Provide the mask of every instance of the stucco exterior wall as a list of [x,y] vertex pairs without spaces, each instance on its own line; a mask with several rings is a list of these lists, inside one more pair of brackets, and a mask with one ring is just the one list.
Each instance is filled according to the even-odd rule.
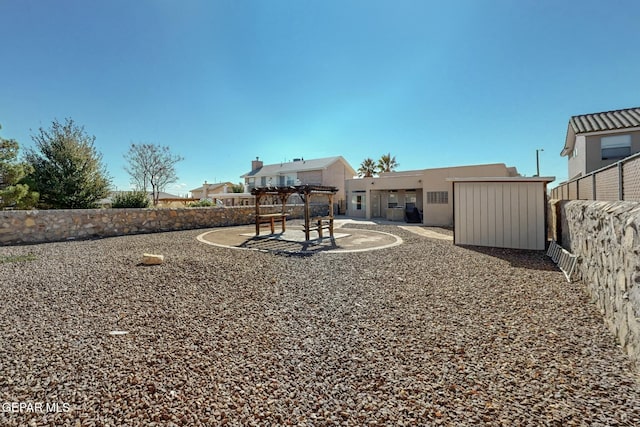
[[576,177],[580,175],[581,176],[586,174],[586,160],[587,156],[585,148],[586,139],[584,135],[578,135],[575,140],[574,151],[577,155],[575,157],[571,155],[568,158],[568,165],[569,175],[568,175],[570,179]]
[[577,278],[583,281],[590,296],[600,309],[608,326],[618,339],[622,348],[636,361],[640,361],[640,202],[623,202],[585,201],[560,201],[556,212],[559,217],[559,230],[562,246],[579,256],[576,271]]
[[[255,223],[255,206],[239,206],[220,208],[213,207],[198,208],[140,209],[112,209],[17,211],[0,211],[0,245],[48,242],[147,233],[250,224]],[[303,205],[287,205],[286,209],[290,214],[290,218],[303,218]],[[326,204],[311,206],[313,216],[324,216],[328,213]],[[261,206],[261,213],[281,213],[281,206]]]
[[341,161],[335,162],[322,172],[323,178],[322,185],[332,186],[337,187],[339,191],[336,193],[335,200],[337,202],[341,200],[346,200],[345,184],[345,180],[354,176],[349,175],[346,167]]
[[306,184],[323,185],[323,171],[319,170],[312,171],[307,171],[297,172],[297,177],[300,181],[301,184]]
[[450,178],[489,177],[507,177],[511,175],[505,164],[489,164],[487,165],[479,165],[433,169],[426,169],[423,179],[423,196],[425,201],[427,201],[427,193],[435,191],[448,191],[448,204],[430,204],[426,203],[424,206],[424,224],[436,226],[453,226],[453,183],[446,180]]
[[[635,131],[633,132],[621,132],[583,136],[578,136],[576,139],[576,145],[580,137],[585,140],[582,152],[586,153],[581,158],[579,150],[579,156],[575,159],[580,166],[583,174],[589,173],[596,170],[617,162],[619,159],[612,159],[602,160],[601,143],[601,137],[620,135],[631,135],[631,155],[640,151],[640,131]],[[570,164],[570,177],[574,177],[576,175],[571,175],[571,162]]]

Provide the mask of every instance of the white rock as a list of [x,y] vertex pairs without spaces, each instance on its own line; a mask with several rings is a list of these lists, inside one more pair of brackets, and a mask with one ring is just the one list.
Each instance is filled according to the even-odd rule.
[[154,254],[144,253],[143,255],[143,259],[142,263],[145,265],[158,265],[163,263],[164,261],[164,255],[158,255]]

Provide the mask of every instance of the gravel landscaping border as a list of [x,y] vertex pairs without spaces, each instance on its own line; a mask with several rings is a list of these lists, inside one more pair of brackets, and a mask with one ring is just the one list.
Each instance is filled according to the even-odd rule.
[[[195,239],[204,230],[197,230],[23,246],[0,247],[1,298],[0,315],[0,426],[289,425],[390,425],[523,426],[550,425],[627,426],[640,425],[640,379],[604,325],[599,312],[588,299],[581,283],[567,283],[559,269],[540,252],[454,246],[449,241],[427,238],[393,226],[348,225],[400,235],[405,244],[387,249],[355,253],[338,253],[299,257],[252,251],[237,251],[203,244]],[[157,266],[140,266],[143,253],[163,254],[166,262]]]

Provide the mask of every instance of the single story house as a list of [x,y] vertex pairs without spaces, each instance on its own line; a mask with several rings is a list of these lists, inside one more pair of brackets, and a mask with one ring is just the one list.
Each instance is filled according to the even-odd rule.
[[447,179],[456,178],[487,177],[513,177],[520,176],[515,167],[507,167],[504,163],[490,164],[438,168],[398,172],[382,173],[376,177],[346,179],[345,188],[347,199],[347,207],[346,212],[347,216],[371,219],[385,219],[395,221],[403,221],[414,212],[420,213],[417,220],[425,225],[436,226],[453,226],[453,202],[452,197],[453,183]]

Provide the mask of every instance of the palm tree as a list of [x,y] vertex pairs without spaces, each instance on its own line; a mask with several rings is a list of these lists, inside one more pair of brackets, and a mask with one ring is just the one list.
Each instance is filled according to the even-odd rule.
[[385,172],[392,172],[399,166],[394,155],[393,158],[389,152],[388,154],[382,155],[378,161],[377,168],[380,173]]
[[375,161],[371,158],[366,158],[361,164],[357,172],[359,176],[364,177],[372,177],[376,171],[376,165]]

